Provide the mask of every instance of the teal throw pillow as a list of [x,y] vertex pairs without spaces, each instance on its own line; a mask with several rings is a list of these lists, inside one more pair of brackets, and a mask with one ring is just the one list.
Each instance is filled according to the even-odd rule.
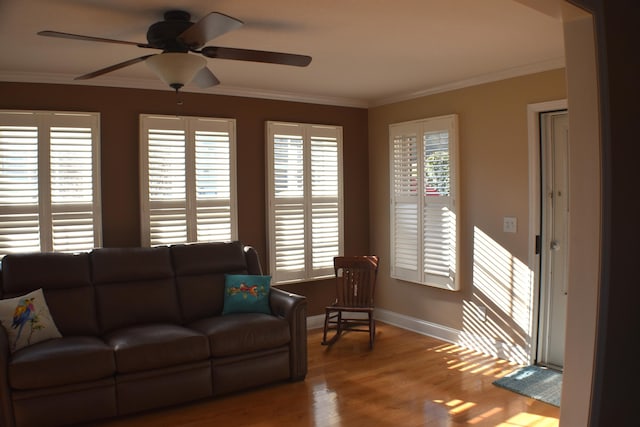
[[262,313],[271,314],[269,303],[269,297],[271,276],[249,275],[239,275],[225,274],[225,290],[223,311],[222,315],[233,313]]

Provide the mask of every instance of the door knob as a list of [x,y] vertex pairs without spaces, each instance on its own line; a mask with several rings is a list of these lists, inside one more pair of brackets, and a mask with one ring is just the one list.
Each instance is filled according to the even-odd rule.
[[556,240],[552,240],[550,244],[550,249],[553,250],[558,250],[560,247],[560,243]]

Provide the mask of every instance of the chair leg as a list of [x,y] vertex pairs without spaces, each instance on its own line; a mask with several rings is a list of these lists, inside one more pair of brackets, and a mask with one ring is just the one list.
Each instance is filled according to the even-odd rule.
[[322,345],[331,345],[336,342],[339,338],[342,332],[342,319],[341,312],[334,313],[333,316],[336,320],[335,322],[336,326],[336,333],[327,341],[327,333],[330,328],[331,321],[332,317],[332,312],[329,310],[327,310],[325,316],[325,321],[323,335]]
[[375,320],[373,317],[373,313],[368,313],[369,317],[369,322],[370,342],[370,349],[373,349],[375,337],[376,330],[375,326]]
[[329,323],[329,312],[327,311],[326,310],[324,324],[323,337],[322,344],[325,345],[327,336],[328,327]]

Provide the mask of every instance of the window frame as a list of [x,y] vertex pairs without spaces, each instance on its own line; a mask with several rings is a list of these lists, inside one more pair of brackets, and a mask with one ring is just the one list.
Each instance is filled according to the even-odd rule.
[[[275,121],[266,121],[267,157],[266,178],[268,256],[269,271],[274,284],[280,284],[319,280],[334,277],[333,258],[344,253],[344,184],[343,161],[343,126]],[[275,137],[278,133],[299,137],[302,141],[302,195],[287,199],[292,204],[301,204],[304,234],[302,244],[303,250],[304,268],[287,271],[277,268],[279,259],[277,249],[278,233],[276,225],[277,209],[279,205],[275,192],[275,176],[274,153]],[[315,140],[319,141],[323,139],[330,140],[335,139],[337,196],[317,197],[312,194],[312,148]],[[313,218],[314,208],[333,203],[336,205],[337,233],[330,234],[337,239],[337,250],[322,254],[322,248],[318,246],[315,254],[313,249],[314,241]],[[324,261],[318,261],[319,267],[314,267],[314,257],[316,256]],[[323,229],[319,228],[315,234],[319,236]],[[286,202],[285,198],[279,199]]]
[[[458,210],[459,181],[458,176],[459,151],[458,118],[456,114],[447,115],[404,122],[389,125],[390,202],[390,274],[392,278],[438,288],[455,291],[460,289],[458,278],[459,261],[460,217]],[[425,142],[426,134],[448,133],[448,151],[449,191],[448,195],[429,194],[425,180],[426,167]],[[428,271],[425,254],[427,226],[433,230],[431,236],[438,235],[443,236],[435,250],[440,251],[441,263]],[[397,139],[406,140],[415,139],[416,149],[410,148],[411,154],[405,154],[408,147],[402,147],[405,151],[400,156],[405,162],[396,168],[397,157],[394,151],[398,149]],[[415,239],[409,238],[410,230],[415,228]],[[437,273],[438,268],[447,270],[447,274]],[[433,212],[427,219],[427,210]],[[415,175],[415,186],[411,181]],[[434,223],[440,228],[433,228]],[[439,264],[437,259],[433,264]]]
[[[228,220],[229,231],[227,240],[216,238],[215,241],[238,240],[237,185],[237,158],[236,119],[223,118],[188,116],[175,116],[151,114],[140,114],[140,140],[139,144],[140,178],[141,242],[142,246],[156,246],[207,241],[214,241],[199,238],[198,223],[199,216],[198,210],[202,208],[228,207],[229,211]],[[184,210],[185,239],[166,239],[162,241],[154,241],[152,237],[151,214],[153,203],[150,199],[149,184],[149,132],[152,129],[159,131],[184,131],[184,199],[168,201],[163,203]],[[207,132],[228,133],[228,168],[229,172],[228,183],[229,199],[198,199],[197,172],[197,166],[199,159],[197,155],[197,132]],[[156,202],[160,206],[163,202]]]
[[[27,215],[27,211],[32,210],[31,215],[37,215],[37,222],[39,249],[27,245],[23,249],[7,250],[0,249],[0,257],[10,253],[17,253],[37,251],[48,252],[85,252],[102,245],[101,175],[100,170],[100,113],[94,112],[32,110],[0,110],[0,126],[35,128],[37,141],[37,165],[35,169],[37,177],[37,192],[35,205],[30,203],[7,204],[0,207],[1,215]],[[55,202],[56,190],[64,180],[74,174],[82,176],[82,172],[77,169],[78,165],[86,167],[86,163],[71,162],[61,163],[52,159],[52,145],[56,143],[55,132],[63,128],[82,131],[70,139],[78,141],[81,134],[88,133],[82,129],[88,129],[91,145],[88,151],[76,148],[73,152],[78,152],[80,159],[90,154],[90,202],[72,201]],[[80,228],[87,229],[87,223],[91,224],[91,246],[79,244],[72,234],[83,233]],[[69,218],[55,218],[70,214],[76,230],[65,230],[68,226]],[[62,233],[60,244],[56,244],[56,233]],[[62,151],[71,149],[62,145]],[[59,197],[69,197],[61,193]],[[55,169],[55,164],[59,164],[59,168]],[[59,157],[63,159],[70,159],[66,157]]]

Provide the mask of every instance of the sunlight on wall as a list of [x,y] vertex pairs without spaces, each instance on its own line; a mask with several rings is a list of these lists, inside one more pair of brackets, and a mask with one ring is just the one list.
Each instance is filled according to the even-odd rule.
[[533,299],[532,272],[527,265],[519,260],[476,226],[474,232],[473,275],[473,297],[471,301],[463,301],[463,331],[460,344],[476,349],[491,355],[507,359],[522,364],[528,364],[530,360],[532,327]]

